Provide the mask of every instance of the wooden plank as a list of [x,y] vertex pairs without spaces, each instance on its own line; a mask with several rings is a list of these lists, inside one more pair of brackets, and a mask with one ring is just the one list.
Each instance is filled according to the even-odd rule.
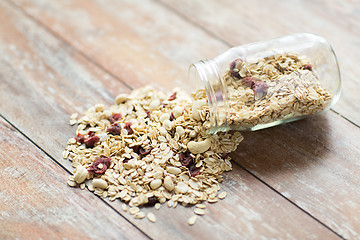
[[1,170],[0,179],[0,227],[0,239],[147,239],[149,238],[138,230],[90,192],[77,189],[70,189],[65,183],[69,174],[65,171],[2,119],[0,119],[0,153],[1,157],[0,166]]
[[[74,129],[67,127],[67,118],[74,109],[82,111],[86,105],[101,102],[109,104],[112,93],[103,89],[116,92],[112,87],[117,81],[88,62],[56,39],[33,22],[8,5],[1,2],[0,15],[7,19],[6,24],[1,24],[0,32],[5,33],[0,35],[0,42],[3,47],[1,54],[0,62],[2,77],[0,84],[3,93],[0,97],[1,105],[0,112],[43,149],[57,159],[61,165],[71,171],[71,167],[68,162],[60,160],[63,147],[69,137],[73,136]],[[328,239],[339,239],[336,235],[312,218],[267,187],[245,171],[236,166],[233,171],[227,174],[222,188],[229,192],[229,198],[215,205],[208,205],[208,215],[200,219],[194,227],[187,226],[187,220],[192,214],[192,208],[179,207],[175,210],[163,207],[156,213],[158,221],[155,225],[146,220],[135,220],[126,213],[121,213],[152,238],[160,239],[225,238],[233,239],[246,238],[275,238],[279,239],[298,238],[320,239],[324,237]],[[53,90],[41,85],[49,79],[48,73],[23,67],[33,63],[36,58],[36,66],[47,66],[48,70],[58,73],[50,83]],[[109,203],[117,210],[121,212],[121,201]],[[153,209],[144,209],[146,213]],[[38,132],[52,133],[46,135]],[[41,118],[41,126],[37,126],[39,122]],[[56,92],[56,97],[50,92]],[[22,54],[17,55],[14,50]],[[77,109],[72,105],[79,105]],[[67,62],[72,64],[63,64]]]
[[[360,6],[359,1],[342,0],[342,1],[333,0],[299,1],[296,0],[284,1],[243,0],[240,4],[230,0],[220,1],[213,0],[209,1],[193,0],[182,1],[170,0],[159,0],[170,9],[180,14],[190,21],[200,26],[210,32],[219,39],[226,42],[231,46],[236,46],[248,43],[265,40],[298,32],[308,32],[318,34],[326,38],[333,47],[337,55],[340,65],[343,82],[341,99],[333,109],[360,126],[360,106],[356,103],[360,102],[359,88],[360,78],[360,71],[355,65],[360,59],[359,53],[360,19]],[[214,56],[222,53],[222,49],[213,49]]]

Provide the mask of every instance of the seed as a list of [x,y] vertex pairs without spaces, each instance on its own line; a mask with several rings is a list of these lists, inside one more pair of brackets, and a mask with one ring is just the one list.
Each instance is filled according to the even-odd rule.
[[153,213],[149,212],[147,215],[147,217],[151,222],[155,223],[156,221],[156,217]]
[[188,219],[188,223],[190,226],[194,225],[197,219],[197,216],[195,215],[193,216]]
[[139,212],[135,214],[134,217],[136,219],[141,219],[145,217],[145,213],[143,212]]
[[204,215],[205,214],[205,210],[204,209],[196,208],[195,207],[194,212],[198,215]]
[[205,209],[206,207],[206,205],[202,204],[196,204],[196,207],[201,209]]
[[76,168],[76,174],[75,172],[74,178],[75,182],[79,184],[83,182],[88,176],[88,172],[86,168],[84,166],[80,165]]
[[160,209],[161,205],[160,203],[156,203],[155,205],[155,209],[158,210]]
[[165,187],[168,191],[172,191],[174,188],[174,184],[170,176],[166,176],[164,180],[164,185]]
[[128,209],[127,205],[126,204],[122,204],[122,210],[126,212]]
[[139,207],[133,207],[129,209],[129,213],[132,215],[136,214],[136,213],[140,212],[140,211]]
[[104,180],[100,178],[96,179],[93,179],[92,184],[95,188],[106,189],[108,186],[107,182]]
[[182,172],[181,171],[180,169],[176,167],[168,166],[166,169],[167,172],[172,174],[176,175]]
[[162,183],[162,180],[160,179],[156,179],[154,180],[150,183],[150,187],[154,190],[160,187]]
[[218,196],[219,199],[223,199],[227,196],[227,192],[221,192]]

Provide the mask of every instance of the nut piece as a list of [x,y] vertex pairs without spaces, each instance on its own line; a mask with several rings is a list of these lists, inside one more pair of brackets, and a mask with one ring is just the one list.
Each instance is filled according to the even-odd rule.
[[175,119],[179,117],[183,114],[184,108],[179,106],[175,107],[174,107],[173,111],[173,115],[175,118]]
[[168,113],[164,113],[160,116],[159,121],[162,123],[164,123],[165,120],[169,120],[170,119],[170,115]]
[[207,138],[206,140],[198,142],[194,141],[190,141],[187,145],[188,148],[191,153],[196,154],[203,153],[209,149],[211,144],[211,142],[210,138]]
[[173,124],[170,120],[166,119],[163,123],[163,127],[167,130],[169,131],[173,128]]
[[179,135],[179,137],[180,137],[185,134],[185,131],[183,127],[179,126],[177,126],[176,129],[176,133],[180,134]]
[[188,223],[190,226],[194,225],[197,219],[197,216],[195,215],[193,216],[188,219]]
[[80,165],[76,168],[76,172],[74,176],[74,181],[79,184],[83,182],[84,182],[84,181],[88,176],[88,172],[86,168],[84,166]]
[[167,190],[171,192],[174,188],[174,184],[170,176],[166,176],[164,180],[164,185]]
[[160,100],[159,99],[155,99],[150,103],[149,108],[150,111],[157,109],[160,105]]
[[153,180],[150,184],[151,189],[155,190],[156,189],[160,187],[162,183],[162,180],[160,179],[157,179]]
[[155,223],[156,221],[156,217],[153,213],[149,212],[147,215],[147,217],[151,223],[152,222]]
[[172,174],[176,175],[180,173],[181,173],[181,169],[177,167],[170,166],[169,165],[166,169],[167,172]]
[[96,179],[93,179],[92,184],[95,188],[106,189],[108,186],[107,182],[104,180],[100,178]]

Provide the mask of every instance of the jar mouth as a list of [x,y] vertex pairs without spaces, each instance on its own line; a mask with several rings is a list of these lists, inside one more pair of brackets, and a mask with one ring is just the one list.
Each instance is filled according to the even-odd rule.
[[228,116],[229,113],[228,108],[228,95],[223,78],[220,77],[218,68],[216,64],[213,60],[206,60],[191,65],[189,69],[189,75],[190,85],[194,91],[203,88],[206,92],[209,109],[209,115],[210,127],[208,131],[209,134],[213,134],[220,131],[229,131]]

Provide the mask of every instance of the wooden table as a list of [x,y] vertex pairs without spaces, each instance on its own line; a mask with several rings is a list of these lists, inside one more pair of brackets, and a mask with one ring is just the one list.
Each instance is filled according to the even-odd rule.
[[[306,239],[360,239],[360,69],[360,2],[355,0],[269,0],[217,1],[183,0],[136,1],[66,0],[57,1],[37,0],[1,0],[0,5],[0,180],[0,239]],[[68,125],[69,117],[74,112],[81,113],[96,103],[112,104],[115,95],[149,84],[165,89],[186,84],[188,65],[201,59],[213,58],[230,47],[289,34],[297,32],[312,32],[327,38],[336,51],[342,72],[342,97],[334,108],[320,116],[260,131],[246,133],[244,142],[233,155],[233,171],[224,174],[224,181],[221,186],[229,194],[225,200],[207,207],[207,214],[190,227],[186,221],[192,215],[193,208],[178,207],[173,210],[164,206],[156,212],[157,220],[155,224],[145,219],[139,220],[122,211],[120,201],[111,202],[97,197],[88,191],[67,186],[66,181],[72,170],[71,163],[61,157],[68,138],[74,135],[75,128]]]

